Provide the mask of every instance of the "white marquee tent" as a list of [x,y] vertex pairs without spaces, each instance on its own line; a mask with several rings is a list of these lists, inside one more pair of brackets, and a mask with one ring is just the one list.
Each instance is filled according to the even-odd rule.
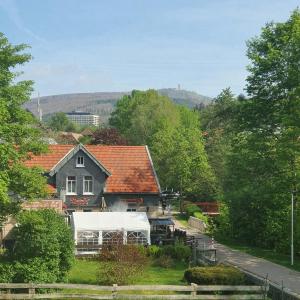
[[78,252],[95,252],[99,249],[101,245],[117,243],[120,243],[120,239],[125,244],[150,244],[150,225],[148,219],[147,214],[143,212],[73,212],[71,219],[71,223]]

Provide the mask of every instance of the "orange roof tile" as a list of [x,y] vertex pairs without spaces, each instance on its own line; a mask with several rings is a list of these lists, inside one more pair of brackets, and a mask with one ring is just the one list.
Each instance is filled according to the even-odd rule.
[[60,161],[70,150],[74,148],[74,145],[69,144],[67,145],[49,145],[49,152],[41,155],[33,155],[30,160],[26,161],[25,164],[26,166],[31,167],[37,166],[41,167],[46,171],[48,171]]
[[[160,191],[146,146],[111,146],[89,145],[84,146],[112,175],[108,177],[106,184],[106,193],[159,193]],[[28,161],[25,164],[30,167],[35,166],[39,166],[43,168],[47,171],[51,170],[69,151],[75,147],[74,145],[49,145],[49,152],[38,156],[34,156]]]

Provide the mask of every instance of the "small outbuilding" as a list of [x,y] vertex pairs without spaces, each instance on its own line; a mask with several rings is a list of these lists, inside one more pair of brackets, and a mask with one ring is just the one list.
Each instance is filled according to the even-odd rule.
[[71,217],[71,225],[73,230],[75,243],[76,244],[77,254],[89,254],[98,252],[102,245],[123,244],[136,244],[143,245],[150,244],[150,225],[146,212],[74,212]]

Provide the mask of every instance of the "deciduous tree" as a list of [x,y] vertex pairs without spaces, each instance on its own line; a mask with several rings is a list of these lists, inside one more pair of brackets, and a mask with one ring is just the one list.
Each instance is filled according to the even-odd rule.
[[49,209],[34,211],[25,211],[19,214],[17,220],[18,226],[13,229],[13,236],[15,241],[14,246],[11,252],[7,254],[8,260],[14,271],[12,277],[13,282],[50,282],[63,281],[71,267],[74,259],[74,243],[71,231],[65,222],[64,217],[60,215],[53,210]]
[[291,209],[290,202],[292,191],[299,191],[300,173],[300,68],[300,10],[295,10],[287,22],[279,23],[269,23],[262,30],[261,35],[249,41],[247,53],[251,63],[248,69],[250,73],[247,79],[247,91],[250,97],[240,101],[235,112],[234,126],[236,133],[228,166],[226,198],[229,205],[229,211],[234,236],[256,245],[287,251],[289,242],[290,214]]
[[116,128],[100,128],[93,132],[93,134],[91,138],[91,144],[99,145],[128,145],[128,141],[122,136],[120,134]]
[[28,158],[28,153],[31,152],[36,154],[45,150],[45,146],[41,140],[41,135],[34,117],[21,106],[26,102],[30,100],[30,95],[32,91],[32,81],[23,81],[15,82],[19,73],[13,69],[29,61],[31,56],[25,53],[26,45],[12,45],[2,33],[0,33],[0,158],[0,204],[1,208],[0,213],[0,226],[7,215],[15,211],[16,205],[11,203],[23,199],[32,199],[40,196],[44,196],[46,192],[45,185],[45,180],[42,175],[42,171],[38,169],[27,169],[22,166],[22,162]]
[[156,169],[162,186],[166,186],[182,192],[187,197],[201,198],[206,200],[213,198],[216,192],[215,179],[207,159],[203,144],[202,133],[200,129],[200,123],[198,114],[186,108],[176,105],[169,98],[159,95],[155,90],[150,90],[145,92],[135,91],[129,96],[125,96],[118,102],[117,107],[110,120],[110,124],[118,129],[133,144],[142,145],[147,144],[150,148],[154,163]]

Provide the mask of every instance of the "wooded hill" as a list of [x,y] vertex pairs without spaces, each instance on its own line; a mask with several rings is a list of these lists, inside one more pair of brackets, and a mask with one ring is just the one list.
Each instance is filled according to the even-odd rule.
[[[47,96],[41,97],[40,100],[41,105],[45,119],[54,113],[59,111],[66,112],[77,110],[94,113],[100,115],[103,122],[107,121],[116,103],[122,96],[130,94],[130,92],[98,92],[94,93],[86,93],[66,94]],[[158,91],[161,95],[165,95],[171,98],[176,103],[189,107],[193,107],[198,104],[202,103],[206,104],[210,102],[211,98],[201,95],[191,91],[174,89],[174,88],[159,89]],[[27,102],[24,106],[37,116],[37,98],[33,98],[30,102]]]

